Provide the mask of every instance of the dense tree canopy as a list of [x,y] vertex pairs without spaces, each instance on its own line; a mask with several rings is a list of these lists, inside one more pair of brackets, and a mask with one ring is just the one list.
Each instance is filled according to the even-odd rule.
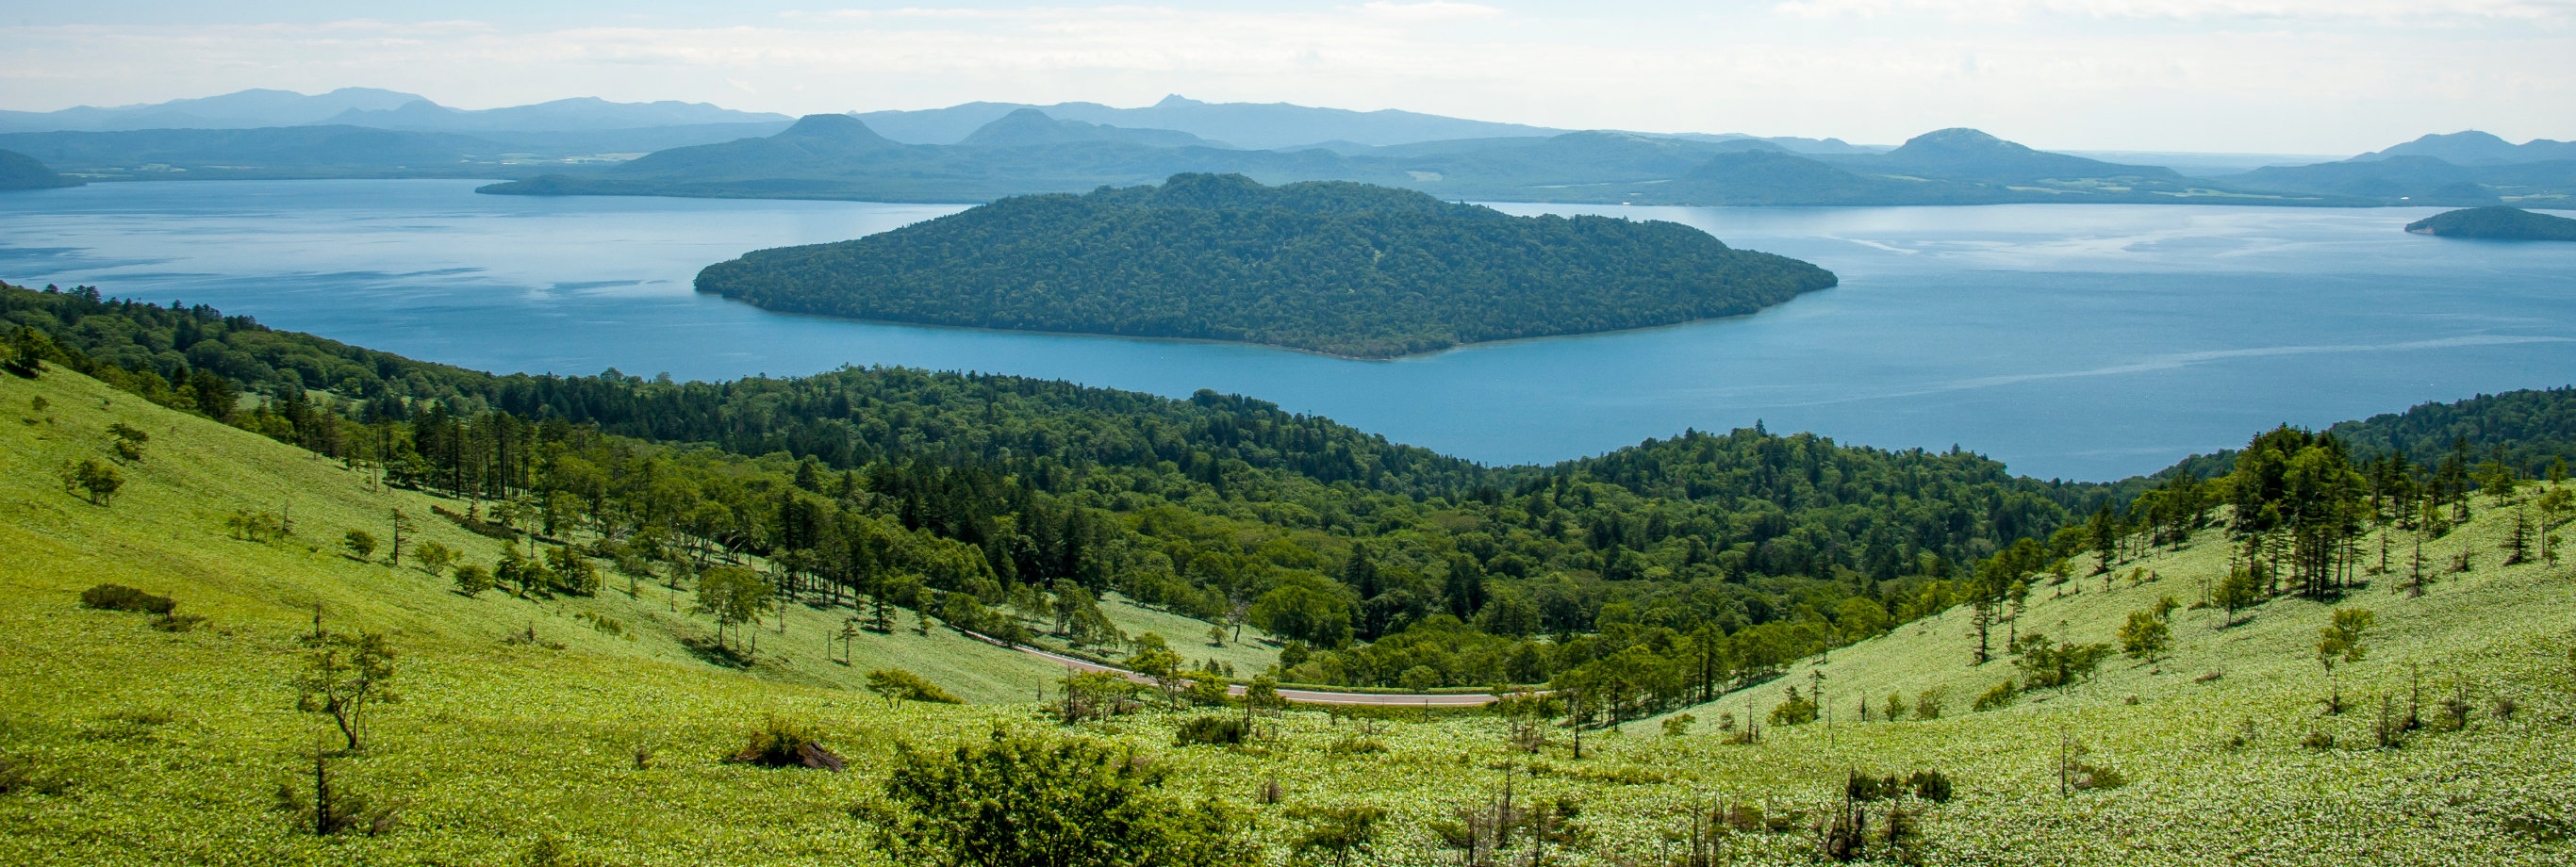
[[1733,248],[1686,225],[1595,217],[1517,217],[1407,191],[1343,182],[1310,182],[1268,188],[1240,175],[1182,175],[1158,187],[1103,188],[1090,194],[1017,197],[849,242],[758,251],[703,270],[696,287],[770,309],[912,323],[1252,342],[1358,357],[1389,357],[1474,342],[1635,328],[1748,313],[1836,283],[1832,274],[1800,261]]

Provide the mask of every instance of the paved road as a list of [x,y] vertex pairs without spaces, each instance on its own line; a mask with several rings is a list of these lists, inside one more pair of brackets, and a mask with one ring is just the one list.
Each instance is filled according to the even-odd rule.
[[[1422,707],[1468,707],[1481,706],[1495,701],[1495,697],[1485,693],[1418,693],[1412,694],[1360,693],[1281,689],[1278,694],[1289,702],[1324,705],[1368,705]],[[974,632],[959,630],[969,636],[993,645],[1044,658],[1080,672],[1106,672],[1118,674],[1136,683],[1151,683],[1150,679],[1134,672],[1028,646],[1013,646]],[[1229,695],[1243,695],[1247,687],[1238,684],[1229,686]]]

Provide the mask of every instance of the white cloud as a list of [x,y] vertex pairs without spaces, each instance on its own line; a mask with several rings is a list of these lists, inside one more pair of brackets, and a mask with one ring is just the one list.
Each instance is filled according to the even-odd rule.
[[1375,18],[1415,22],[1434,22],[1490,18],[1502,15],[1502,10],[1489,6],[1443,0],[1429,0],[1429,2],[1402,3],[1386,2],[1369,2],[1359,8],[1363,13]]

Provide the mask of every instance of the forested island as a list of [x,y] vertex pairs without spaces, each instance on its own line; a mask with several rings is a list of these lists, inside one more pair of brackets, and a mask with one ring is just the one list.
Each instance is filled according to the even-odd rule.
[[1698,229],[1671,223],[1595,217],[1517,217],[1479,206],[1443,202],[1423,193],[1348,182],[1306,182],[1270,187],[1239,175],[1181,174],[1158,186],[1099,189],[1087,195],[1026,195],[853,241],[756,251],[701,271],[696,289],[780,311],[918,324],[1248,342],[1358,358],[1385,358],[1486,341],[1603,332],[1746,314],[1837,283],[1833,274],[1803,261],[1732,248]]
[[2541,240],[2576,241],[2576,219],[2536,213],[2509,206],[2491,206],[2450,211],[2410,223],[2404,229],[2410,233],[2449,237],[2507,240]]

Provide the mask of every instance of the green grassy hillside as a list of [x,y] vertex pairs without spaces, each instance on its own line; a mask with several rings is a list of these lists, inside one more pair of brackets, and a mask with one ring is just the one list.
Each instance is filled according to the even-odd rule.
[[[887,864],[851,806],[876,800],[895,745],[980,739],[991,726],[1114,742],[1175,773],[1174,789],[1237,804],[1273,861],[1286,861],[1325,807],[1385,808],[1365,863],[1455,863],[1442,826],[1511,795],[1571,823],[1514,837],[1512,864],[1538,847],[1553,864],[1677,863],[1694,818],[1717,806],[1758,806],[1779,828],[1720,835],[1721,851],[1740,863],[1815,863],[1816,823],[1841,800],[1846,772],[1943,771],[1957,786],[1947,803],[1918,803],[1921,834],[1905,856],[1924,863],[2123,864],[2225,858],[2240,863],[2571,863],[2576,777],[2564,760],[2576,737],[2570,646],[2576,597],[2565,568],[2502,565],[2495,551],[2513,515],[2481,498],[2478,520],[2427,546],[2436,570],[2467,549],[2475,566],[2408,598],[2387,575],[2343,603],[2377,611],[2368,657],[2336,673],[2355,710],[2321,716],[2326,680],[2312,650],[2326,607],[2284,599],[2219,630],[2202,610],[2175,612],[2173,657],[2156,665],[2108,661],[2097,681],[1983,713],[1965,709],[2009,664],[1969,667],[1960,611],[1837,652],[1824,664],[1832,724],[1768,727],[1756,743],[1733,743],[1716,718],[1769,712],[1783,683],[1807,684],[1806,670],[1699,708],[1689,734],[1667,738],[1655,721],[1585,735],[1581,759],[1560,727],[1535,754],[1510,749],[1506,721],[1490,716],[1365,723],[1313,713],[1285,714],[1241,747],[1174,747],[1178,714],[1149,713],[1058,729],[1035,704],[892,707],[850,687],[870,667],[897,663],[975,700],[1033,697],[1050,670],[941,632],[861,639],[850,669],[822,660],[823,613],[799,611],[759,627],[761,663],[748,673],[703,662],[680,641],[707,628],[649,585],[631,600],[617,577],[596,598],[532,602],[493,592],[468,600],[421,572],[348,559],[335,546],[346,527],[378,527],[390,507],[426,516],[431,498],[372,486],[329,460],[59,372],[0,381],[0,608],[0,774],[0,862],[16,864]],[[291,686],[317,600],[331,629],[385,631],[398,651],[397,703],[380,711],[368,750],[332,760],[342,786],[401,812],[384,834],[303,835],[277,793],[309,772],[325,717],[297,711]],[[2038,590],[2020,628],[2100,642],[2131,612],[2168,593],[2187,604],[2226,562],[2225,545],[2205,536],[2189,549],[2137,561],[2156,581],[2088,578]],[[758,769],[721,762],[772,714],[812,725],[851,762],[848,772]],[[57,474],[66,461],[108,455],[107,425],[122,422],[152,437],[109,506],[65,493]],[[78,608],[79,591],[102,581],[165,593],[208,622],[193,631],[160,632],[145,615]],[[1939,720],[1853,723],[1856,697],[1947,686],[1950,710]],[[2421,670],[2429,726],[2379,750],[2369,729],[2382,696],[2405,698],[2411,661]],[[2058,795],[2056,769],[2062,743],[2129,777],[2127,786]],[[274,544],[232,539],[223,519],[238,509],[286,510],[296,535]],[[499,545],[430,518],[423,533],[489,563]],[[1123,627],[1190,625],[1153,612],[1111,605]],[[2437,702],[2467,688],[2467,725],[2453,732]],[[1186,634],[1165,633],[1188,657],[1208,655]],[[559,649],[504,640],[529,628]],[[619,620],[622,636],[595,628],[584,612]],[[2300,745],[2315,730],[2335,735],[2333,749]]]
[[[124,584],[181,599],[184,612],[206,615],[218,624],[310,621],[312,604],[322,602],[327,618],[430,640],[477,644],[528,628],[573,650],[689,667],[709,665],[686,642],[711,635],[712,621],[689,613],[694,595],[611,574],[597,597],[525,600],[495,589],[471,600],[452,592],[452,582],[415,568],[362,563],[346,555],[339,540],[352,527],[386,539],[393,508],[414,516],[422,537],[463,550],[466,562],[493,564],[502,545],[432,516],[434,507],[463,513],[464,502],[382,487],[324,457],[198,417],[169,411],[73,374],[53,373],[33,383],[11,379],[0,416],[16,420],[7,432],[8,499],[21,510],[1,531],[26,538],[6,580],[39,593],[73,594],[101,581]],[[776,611],[747,633],[757,653],[750,673],[770,680],[826,687],[858,686],[869,667],[899,659],[972,701],[1028,698],[1050,670],[1013,654],[937,630],[926,638],[909,629],[853,637],[848,667],[827,660],[824,634],[837,634],[847,613],[790,605],[781,624]],[[60,467],[69,460],[107,456],[109,423],[131,424],[151,435],[142,461],[120,467],[128,481],[109,508],[59,492]],[[236,510],[272,511],[294,522],[294,536],[284,542],[260,543],[232,538],[224,519]],[[29,409],[38,396],[50,404],[43,412]],[[612,634],[597,618],[618,622]]]
[[[500,545],[429,517],[432,497],[384,489],[322,457],[200,418],[162,409],[74,374],[55,371],[36,381],[0,380],[0,605],[9,641],[0,656],[0,753],[33,768],[34,789],[0,796],[0,862],[15,863],[341,863],[387,847],[297,838],[271,804],[274,789],[327,726],[320,715],[298,713],[289,684],[318,601],[330,629],[384,631],[399,651],[396,687],[404,700],[380,715],[376,748],[341,764],[351,786],[405,806],[401,862],[502,863],[540,829],[585,836],[613,829],[641,850],[660,845],[733,862],[793,860],[803,843],[763,830],[783,818],[772,784],[801,792],[857,777],[788,779],[711,764],[765,713],[834,721],[853,743],[881,741],[896,713],[855,711],[875,697],[851,690],[871,667],[901,664],[970,699],[1026,699],[1052,672],[1025,657],[938,631],[859,637],[848,667],[824,661],[822,614],[792,607],[782,636],[774,619],[760,629],[758,663],[747,673],[705,663],[680,640],[705,635],[705,619],[674,612],[668,592],[648,585],[630,600],[620,579],[594,599],[533,602],[492,590],[469,600],[420,570],[355,561],[337,543],[348,527],[383,529],[392,507],[423,517],[421,532],[488,565]],[[151,435],[141,461],[119,466],[126,483],[106,508],[63,492],[58,471],[67,460],[107,455],[107,425],[122,421]],[[179,612],[209,618],[195,631],[158,632],[144,615],[77,608],[80,590],[107,581],[175,597]],[[295,525],[290,539],[266,544],[232,538],[223,520],[236,509],[283,510]],[[664,754],[651,771],[634,771],[637,748]],[[532,628],[541,645],[504,641]],[[820,798],[810,808],[836,818],[842,811]],[[613,635],[584,613],[619,622]]]
[[[2168,863],[2220,854],[2241,863],[2570,863],[2566,839],[2576,826],[2576,768],[2564,760],[2576,743],[2576,570],[2540,561],[2502,566],[2515,511],[2536,497],[2514,507],[2480,496],[2476,520],[2423,545],[2425,592],[2412,595],[2413,533],[2390,530],[2389,570],[2332,605],[2283,596],[2236,614],[2198,606],[2231,569],[2231,548],[2216,530],[2102,573],[2035,588],[2017,625],[1993,627],[1996,660],[1973,666],[1976,638],[1966,605],[1798,664],[1777,681],[1625,727],[1641,737],[1686,712],[1701,733],[1728,719],[1761,723],[1761,746],[1736,747],[1740,755],[1823,774],[1838,766],[1888,770],[1924,766],[1965,770],[1969,785],[1993,792],[1982,828],[1960,829],[1951,858],[1984,863]],[[2002,648],[2010,631],[2112,647],[2097,676],[2069,687],[2027,690],[2003,710],[1971,711],[1978,697],[2020,674]],[[2080,748],[2134,780],[2122,789],[2057,797],[2055,767],[2060,747]],[[2317,660],[2321,631],[2339,608],[2372,611],[2364,658],[2329,670]],[[2128,617],[2173,598],[2169,652],[2143,659],[2117,654]],[[1791,728],[1770,725],[1790,686],[1811,694],[1821,672],[1826,720]],[[2377,729],[2384,707],[2402,718],[2418,705],[2425,724],[2396,749],[2379,749]],[[2380,533],[2362,540],[2366,564],[2377,565]],[[1943,711],[1924,721],[1914,711],[1928,693]],[[1901,696],[1901,722],[1885,718],[1890,696]],[[2323,700],[2339,692],[2347,709],[2329,714]],[[2463,703],[2464,717],[2447,716],[2451,701]]]

